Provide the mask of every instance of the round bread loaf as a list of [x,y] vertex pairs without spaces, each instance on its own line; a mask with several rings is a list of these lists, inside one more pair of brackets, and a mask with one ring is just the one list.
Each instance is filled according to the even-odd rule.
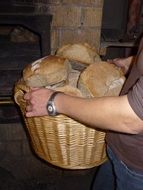
[[69,71],[71,68],[71,66],[68,60],[67,59],[52,55],[49,55],[49,56],[41,58],[30,64],[25,67],[23,71],[23,78],[27,85],[31,87],[41,87],[53,85],[67,80]]
[[59,91],[64,92],[64,93],[72,96],[83,97],[81,91],[77,88],[69,85],[65,85],[65,86],[55,88],[55,90]]
[[80,89],[84,96],[89,97],[93,97],[112,96],[118,96],[120,92],[125,81],[125,78],[121,69],[118,67],[112,64],[102,61],[101,62],[88,66],[81,74],[79,78],[78,84],[78,88]]
[[96,61],[100,61],[101,60],[100,57],[97,52],[95,48],[90,46],[90,45],[86,43],[82,44],[80,43],[76,43],[78,44],[70,44],[64,45],[60,48],[57,50],[56,55],[61,56],[70,60],[77,61],[78,61],[85,64],[92,64]]

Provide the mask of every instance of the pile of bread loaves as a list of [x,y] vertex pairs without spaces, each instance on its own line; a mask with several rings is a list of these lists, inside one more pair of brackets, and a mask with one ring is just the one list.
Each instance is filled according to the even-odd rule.
[[85,43],[83,44],[79,43],[77,44],[70,44],[60,47],[57,51],[55,55],[51,55],[42,58],[26,66],[23,71],[23,79],[27,86],[32,87],[39,87],[52,88],[56,90],[62,91],[68,94],[73,95],[84,97],[90,97],[113,96],[118,96],[124,83],[125,79],[124,75],[121,69],[112,64],[102,61],[95,48],[90,46],[90,45]]

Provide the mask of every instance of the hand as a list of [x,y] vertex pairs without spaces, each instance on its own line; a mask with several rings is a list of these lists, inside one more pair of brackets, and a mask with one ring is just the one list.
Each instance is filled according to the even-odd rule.
[[47,110],[46,108],[47,104],[49,98],[53,92],[53,90],[45,88],[32,88],[30,92],[25,93],[24,98],[25,101],[26,99],[26,114],[25,112],[26,117],[41,116],[43,116],[48,115]]
[[119,67],[121,67],[122,70],[124,74],[128,74],[127,73],[132,62],[134,57],[132,56],[125,58],[116,58],[112,60],[107,60],[108,62],[114,64]]

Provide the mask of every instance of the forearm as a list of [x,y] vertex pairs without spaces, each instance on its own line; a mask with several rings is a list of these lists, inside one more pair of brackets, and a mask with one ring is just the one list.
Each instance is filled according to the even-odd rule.
[[[91,99],[85,98],[80,98],[66,95],[62,93],[58,93],[54,100],[57,111],[61,114],[66,115],[82,123],[90,126],[93,128],[100,128],[106,130],[111,130],[124,133],[135,134],[143,132],[143,122],[135,113],[129,104],[127,96],[112,97],[90,98]],[[27,103],[26,110],[26,117],[41,116],[48,115],[46,107],[49,98],[54,91],[47,89],[41,89],[33,90],[24,95],[24,100],[25,99]]]
[[[71,117],[77,120],[94,128],[99,128],[107,130],[111,130],[125,133],[136,134],[142,130],[142,121],[139,119],[130,106],[127,99],[127,96],[115,97],[107,97],[90,99],[86,99],[71,97],[62,94],[56,97],[56,105],[59,112],[66,115]],[[132,128],[130,127],[133,126]]]

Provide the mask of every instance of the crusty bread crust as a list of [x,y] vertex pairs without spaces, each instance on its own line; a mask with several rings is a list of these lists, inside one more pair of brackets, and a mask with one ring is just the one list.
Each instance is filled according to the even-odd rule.
[[68,85],[66,85],[62,87],[58,87],[54,89],[58,91],[64,92],[64,93],[72,96],[83,97],[81,92],[78,88]]
[[50,56],[44,57],[26,66],[23,71],[23,78],[27,85],[33,87],[43,87],[48,85],[52,85],[58,83],[59,83],[62,81],[67,80],[68,76],[69,71],[70,73],[71,66],[68,60],[67,59],[52,55],[48,55]]
[[101,61],[100,57],[95,48],[90,46],[90,45],[86,43],[80,44],[82,43],[78,43],[76,44],[70,44],[64,45],[57,50],[56,55],[61,56],[70,60],[78,61],[84,64],[92,64],[97,61]]
[[81,91],[86,97],[93,97],[112,96],[118,96],[120,92],[125,81],[125,77],[124,77],[123,73],[120,68],[112,64],[102,61],[97,64],[94,64],[87,67],[81,74],[79,78],[78,85],[78,87]]

